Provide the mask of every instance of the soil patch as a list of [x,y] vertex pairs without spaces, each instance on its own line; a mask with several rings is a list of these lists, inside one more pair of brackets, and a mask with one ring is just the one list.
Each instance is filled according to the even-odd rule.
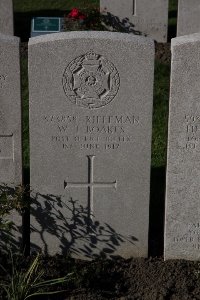
[[[63,276],[71,272],[72,276],[68,282],[59,286],[56,290],[65,290],[65,292],[54,296],[41,296],[33,299],[55,300],[76,299],[86,300],[91,299],[117,299],[124,300],[128,299],[147,300],[191,300],[200,299],[200,266],[198,262],[181,261],[168,261],[164,262],[162,258],[136,259],[132,259],[126,260],[122,259],[118,259],[114,261],[100,259],[92,262],[75,260],[61,256],[43,257],[40,269],[45,269],[45,279],[49,279]],[[27,268],[32,258],[21,260],[20,268]],[[1,296],[0,299],[6,299],[4,294],[0,291]],[[1,271],[1,279],[4,279],[6,275]],[[5,260],[0,259],[1,263],[5,264]],[[8,263],[6,268],[10,268]]]
[[155,43],[155,58],[161,62],[161,63],[170,64],[171,60],[171,53],[170,49],[171,45],[170,43]]

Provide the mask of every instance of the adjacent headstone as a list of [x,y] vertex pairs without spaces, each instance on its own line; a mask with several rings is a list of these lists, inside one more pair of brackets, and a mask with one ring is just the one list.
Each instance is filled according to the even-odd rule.
[[53,33],[57,33],[62,31],[63,25],[63,18],[55,17],[36,17],[32,19],[31,26],[31,37],[35,37],[41,35]]
[[108,15],[107,21],[110,25],[114,24],[115,29],[122,27],[127,27],[127,30],[132,31],[139,31],[140,34],[146,35],[152,38],[158,42],[167,42],[168,16],[168,0],[156,0],[152,1],[146,0],[100,0],[100,10],[103,15]]
[[165,244],[165,259],[182,259],[195,260],[200,259],[200,198],[199,194],[200,186],[200,105],[199,97],[200,93],[200,64],[199,60],[200,46],[200,33],[172,39],[172,64],[171,87],[170,106],[168,151],[167,173],[166,196]]
[[0,33],[7,35],[13,35],[14,33],[13,15],[13,4],[12,0],[0,0]]
[[7,36],[0,34],[0,101],[1,105],[0,112],[0,182],[2,183],[18,185],[22,183],[22,156],[21,133],[21,99],[20,76],[19,46],[19,39],[11,36]]
[[86,259],[101,255],[111,257],[117,255],[125,257],[137,256],[146,257],[148,252],[149,192],[150,177],[152,110],[154,61],[154,48],[153,41],[147,38],[133,36],[128,34],[104,32],[70,32],[43,36],[30,39],[29,44],[29,82],[30,104],[30,133],[31,187],[33,201],[31,223],[32,230],[31,241],[33,249],[42,249],[50,254],[65,253],[68,249],[73,256]]
[[[9,197],[15,192],[15,187],[22,184],[22,154],[21,131],[21,99],[20,76],[19,44],[19,39],[16,37],[0,34],[0,197],[5,191]],[[1,230],[0,243],[1,250],[6,246],[14,246],[18,247],[18,242],[21,237],[21,218],[16,212],[13,211],[9,219],[13,221],[16,229],[12,231],[9,237]]]
[[177,36],[181,36],[200,32],[200,4],[199,0],[179,0],[178,3],[178,9],[177,28]]

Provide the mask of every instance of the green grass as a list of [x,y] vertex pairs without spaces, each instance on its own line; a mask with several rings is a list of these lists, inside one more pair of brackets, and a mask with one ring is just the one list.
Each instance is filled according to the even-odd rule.
[[167,64],[162,64],[156,61],[155,63],[154,92],[154,99],[153,122],[152,145],[152,167],[156,167],[165,166],[166,162],[167,140],[168,113],[169,92],[170,70],[170,66]]
[[[11,251],[10,258],[12,269],[11,274],[7,274],[7,270],[1,265],[0,266],[3,271],[8,275],[0,284],[1,289],[3,289],[7,295],[7,299],[12,300],[23,300],[32,299],[36,297],[36,296],[42,298],[46,295],[53,295],[58,294],[64,292],[64,290],[56,290],[56,286],[61,286],[61,284],[69,282],[71,279],[73,274],[69,273],[65,276],[59,278],[44,280],[45,270],[41,268],[41,259],[40,254],[37,254],[33,261],[27,269],[27,270],[22,269],[18,270],[18,263]],[[50,291],[48,288],[55,287],[55,290]],[[17,258],[20,259],[20,257]]]
[[169,12],[176,10],[177,10],[178,4],[178,0],[170,0],[169,3]]
[[21,74],[22,94],[22,112],[23,110],[22,117],[22,122],[23,130],[22,134],[23,140],[23,165],[25,168],[29,168],[29,102],[28,83],[28,62],[27,58],[22,58],[21,61]]
[[177,14],[178,4],[178,0],[170,0],[169,3],[169,26],[176,26],[177,20]]

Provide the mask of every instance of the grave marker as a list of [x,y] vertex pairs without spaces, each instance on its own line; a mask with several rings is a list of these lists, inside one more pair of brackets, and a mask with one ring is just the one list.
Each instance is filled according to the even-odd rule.
[[178,3],[178,9],[177,28],[177,36],[181,36],[200,32],[200,4],[199,0],[189,0],[191,1],[185,0],[179,0]]
[[200,225],[199,227],[200,212],[199,208],[200,202],[199,196],[200,182],[200,169],[199,165],[200,157],[200,104],[199,100],[200,90],[200,68],[199,63],[200,41],[200,33],[172,39],[172,63],[171,86],[169,122],[168,152],[167,171],[166,198],[165,240],[165,259],[179,259],[198,260],[200,257],[200,239]]
[[53,34],[30,39],[29,46],[30,127],[31,186],[33,201],[31,222],[33,231],[31,237],[32,247],[43,250],[52,254],[65,252],[69,249],[74,256],[81,258],[90,258],[100,255],[129,257],[134,256],[147,256],[148,250],[149,183],[150,179],[151,138],[154,46],[153,41],[147,38],[133,36],[126,34],[103,32],[70,32],[72,33]]
[[19,39],[11,36],[7,36],[0,34],[0,98],[1,105],[0,112],[0,182],[2,183],[18,185],[22,183],[22,157],[21,134],[21,99],[20,76],[19,49]]
[[[22,156],[21,133],[21,98],[20,75],[19,44],[19,38],[11,36],[0,34],[0,195],[4,190],[9,195],[13,194],[15,187],[22,184]],[[19,249],[19,240],[21,240],[21,218],[18,213],[12,211],[8,219],[13,221],[16,227],[12,231],[9,237],[9,243],[7,240],[8,236],[2,231],[0,235],[0,246],[3,251],[8,246],[14,249]]]
[[64,180],[64,187],[65,189],[72,188],[88,188],[89,191],[87,192],[89,193],[88,198],[88,209],[89,217],[91,220],[93,215],[94,199],[94,189],[97,188],[117,188],[117,182],[116,180],[112,182],[95,182],[94,179],[94,162],[95,156],[93,155],[89,155],[88,158],[88,172],[89,170],[88,177],[88,182],[65,182]]
[[12,0],[0,0],[0,33],[7,35],[13,35],[14,33],[13,16],[13,4]]
[[61,32],[63,28],[63,18],[55,17],[36,17],[32,19],[31,26],[31,37],[35,37],[41,35],[53,33]]
[[[108,18],[110,24],[115,23],[118,16],[119,20],[117,23],[121,23],[121,27],[129,28],[132,32],[132,28],[137,31],[154,39],[158,42],[167,42],[168,17],[168,0],[157,0],[153,1],[145,0],[100,0],[100,10],[105,16],[107,13],[112,14]],[[133,23],[134,27],[131,26]]]

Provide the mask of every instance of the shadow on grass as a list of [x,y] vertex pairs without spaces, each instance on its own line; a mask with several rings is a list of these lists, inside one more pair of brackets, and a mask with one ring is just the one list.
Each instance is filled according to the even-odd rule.
[[151,185],[150,202],[150,206],[149,229],[149,256],[155,257],[158,256],[162,256],[163,254],[164,238],[164,221],[165,199],[165,185],[166,171],[164,167],[159,167],[161,168],[152,168],[151,171]]
[[174,11],[170,11],[168,17],[169,22],[168,29],[168,42],[171,42],[171,39],[176,37],[177,31],[177,10],[172,10]]
[[28,168],[24,168],[23,170],[23,174],[24,178],[23,179],[24,185],[26,188],[26,192],[24,195],[24,201],[29,204],[24,209],[24,211],[22,217],[22,246],[23,252],[25,256],[28,256],[30,252],[30,210],[29,206],[30,202],[30,169]]

